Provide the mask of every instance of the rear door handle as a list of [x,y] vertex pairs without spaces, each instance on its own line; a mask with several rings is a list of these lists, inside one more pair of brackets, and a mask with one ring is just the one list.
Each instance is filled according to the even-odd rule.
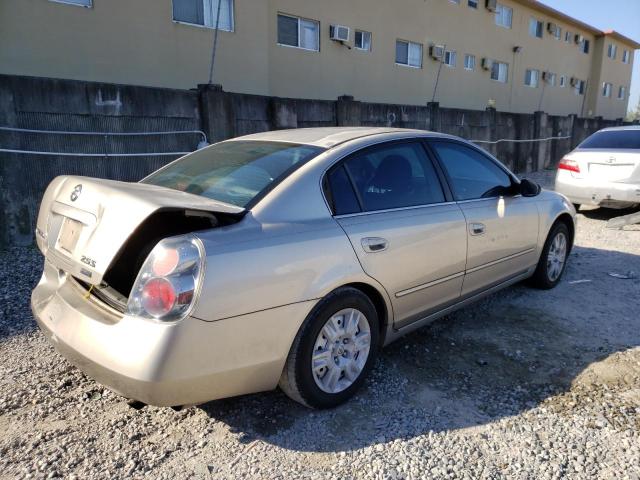
[[388,248],[388,242],[386,239],[378,237],[366,237],[361,239],[361,244],[363,248],[366,252],[373,253],[384,251]]
[[481,223],[471,223],[469,226],[469,231],[472,236],[484,235],[486,229],[485,225]]

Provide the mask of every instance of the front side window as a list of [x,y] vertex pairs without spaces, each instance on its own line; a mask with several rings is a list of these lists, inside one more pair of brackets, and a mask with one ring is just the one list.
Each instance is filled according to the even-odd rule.
[[405,65],[417,68],[421,68],[422,66],[423,48],[421,44],[400,40],[396,40],[396,64]]
[[604,81],[603,86],[602,93],[603,97],[611,97],[612,85],[611,83],[605,82]]
[[367,51],[367,52],[371,51],[372,34],[370,32],[355,30],[355,48],[359,50]]
[[471,71],[475,70],[476,66],[476,59],[475,55],[466,54],[464,60],[464,68]]
[[491,67],[491,79],[503,83],[508,83],[508,64],[501,62],[493,61]]
[[506,6],[501,4],[497,4],[496,8],[495,19],[496,25],[506,28],[512,28],[512,22],[513,12],[512,8]]
[[319,40],[320,24],[316,21],[282,14],[278,14],[278,44],[281,45],[315,51],[319,51]]
[[[233,8],[233,0],[173,0],[173,21],[203,26],[215,29],[217,21],[220,30],[229,31],[233,31],[234,27]],[[218,8],[219,10],[219,19],[218,16]]]
[[529,34],[534,37],[541,38],[543,37],[543,22],[540,21],[534,18],[530,18],[529,29]]
[[455,51],[445,51],[444,60],[444,62],[447,66],[454,67],[456,66],[456,63],[457,55]]
[[525,85],[530,87],[535,88],[538,86],[539,80],[539,70],[527,69],[525,73],[525,77],[524,82]]
[[231,141],[216,144],[190,154],[145,178],[142,183],[157,185],[206,197],[215,200],[245,208],[280,182],[296,169],[324,150],[313,146],[274,142],[250,141]]
[[460,201],[494,197],[506,194],[510,191],[512,183],[508,174],[487,156],[472,148],[461,144],[450,142],[440,142],[431,142],[449,178],[455,198]]
[[[375,211],[431,204],[445,202],[444,194],[435,170],[422,145],[416,141],[411,143],[396,143],[367,150],[346,160],[344,166],[364,211]],[[343,207],[335,207],[336,211],[347,210],[351,207],[348,198]]]

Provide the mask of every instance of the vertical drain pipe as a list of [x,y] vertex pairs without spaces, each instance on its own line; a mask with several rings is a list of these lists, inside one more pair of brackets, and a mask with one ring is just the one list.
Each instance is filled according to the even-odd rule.
[[217,47],[218,36],[219,28],[219,24],[221,9],[221,5],[223,0],[218,0],[218,3],[216,17],[214,39],[212,51],[212,54],[208,84],[211,85],[213,81],[214,69],[214,65]]

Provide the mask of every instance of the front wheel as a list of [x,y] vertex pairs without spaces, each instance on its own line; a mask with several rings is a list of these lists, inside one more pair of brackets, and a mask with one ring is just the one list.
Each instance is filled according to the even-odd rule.
[[369,298],[359,290],[348,287],[336,290],[319,302],[304,322],[293,343],[280,380],[279,386],[290,398],[304,405],[315,408],[329,408],[337,406],[352,397],[362,384],[375,359],[379,340],[379,322],[376,310]]
[[560,281],[565,269],[568,255],[570,250],[570,236],[567,226],[563,223],[559,221],[552,229],[548,236],[535,272],[531,279],[532,286],[542,289],[550,289],[555,287]]

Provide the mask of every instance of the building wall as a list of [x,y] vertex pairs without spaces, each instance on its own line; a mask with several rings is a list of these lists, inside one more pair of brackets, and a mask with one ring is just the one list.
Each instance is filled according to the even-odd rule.
[[[299,98],[334,99],[347,93],[362,101],[421,105],[433,100],[452,108],[484,109],[491,102],[498,110],[524,113],[542,110],[554,115],[579,114],[616,118],[624,116],[628,100],[617,99],[618,85],[630,85],[631,68],[620,61],[623,45],[619,42],[618,59],[614,62],[597,54],[595,31],[553,19],[516,0],[500,2],[514,9],[512,29],[496,26],[494,16],[479,0],[478,10],[467,7],[467,0],[413,0],[377,1],[373,7],[371,0],[235,0],[235,31],[220,33],[215,79],[228,91]],[[171,0],[94,0],[92,9],[41,0],[0,0],[0,73],[75,79],[188,89],[207,81],[214,30],[172,22]],[[321,22],[319,53],[277,45],[277,12],[314,19]],[[372,52],[362,52],[329,40],[329,24],[343,24],[354,28],[372,32]],[[423,44],[423,66],[419,69],[394,64],[396,38]],[[587,80],[595,73],[604,72],[613,84],[612,99],[603,99],[592,93],[601,80],[591,80],[587,96],[577,95],[568,83],[571,77]],[[567,77],[567,87],[550,86],[541,81],[537,89],[523,85],[526,68],[553,72]],[[483,56],[509,63],[509,82],[505,84],[491,80],[489,72],[480,69]],[[431,43],[444,44],[458,54],[455,68],[441,65],[427,55]],[[592,44],[589,54],[582,54],[575,42],[564,43],[564,31],[583,34]],[[535,17],[546,23],[542,40],[529,35],[529,18]],[[562,28],[563,38],[557,41],[545,28],[551,19]],[[476,56],[476,71],[468,71],[463,68],[465,52]],[[520,54],[512,52],[515,45],[522,47]]]

